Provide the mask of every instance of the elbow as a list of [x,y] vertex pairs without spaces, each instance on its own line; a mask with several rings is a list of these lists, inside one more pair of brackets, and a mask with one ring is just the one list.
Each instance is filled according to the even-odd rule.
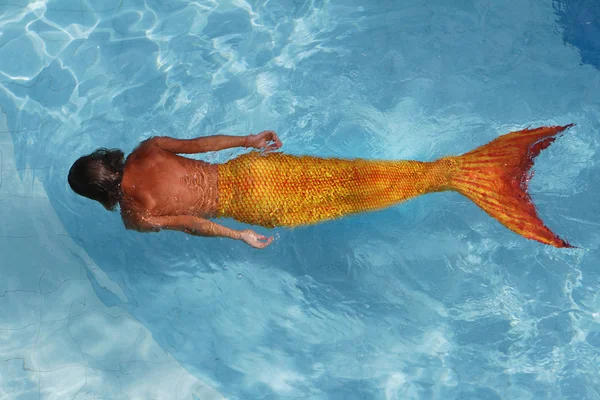
[[143,141],[141,144],[147,146],[157,146],[162,148],[161,143],[162,145],[165,141],[166,137],[162,136],[153,136]]

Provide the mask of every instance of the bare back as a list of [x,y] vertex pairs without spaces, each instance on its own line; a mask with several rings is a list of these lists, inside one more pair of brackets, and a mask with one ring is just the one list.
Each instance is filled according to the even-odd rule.
[[145,222],[145,218],[158,216],[187,215],[209,218],[215,215],[218,206],[217,191],[217,182],[218,174],[216,165],[183,157],[163,149],[149,141],[145,141],[127,157],[121,186],[123,195],[121,203],[121,214],[126,228],[143,231],[155,230]]

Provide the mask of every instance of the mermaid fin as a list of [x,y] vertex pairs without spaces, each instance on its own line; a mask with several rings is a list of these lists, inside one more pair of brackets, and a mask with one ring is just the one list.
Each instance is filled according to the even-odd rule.
[[532,176],[529,172],[537,155],[555,140],[557,134],[572,126],[572,124],[564,126],[541,127],[514,132],[501,136],[489,143],[461,156],[452,158],[459,166],[450,178],[449,188],[457,191],[469,198],[491,216],[511,230],[527,238],[557,247],[573,247],[546,227],[539,217],[527,191],[528,180]]

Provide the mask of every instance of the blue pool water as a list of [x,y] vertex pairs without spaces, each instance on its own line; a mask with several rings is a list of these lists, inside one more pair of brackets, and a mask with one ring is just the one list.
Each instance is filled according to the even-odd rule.
[[[593,0],[462,1],[246,0],[209,1],[145,0],[44,1],[0,0],[0,378],[0,399],[281,399],[600,399],[600,149],[600,4]],[[277,229],[275,243],[261,252],[232,240],[189,237],[179,233],[141,234],[124,230],[118,215],[71,193],[65,176],[74,159],[101,146],[131,151],[139,141],[155,134],[185,138],[221,133],[240,135],[272,128],[279,133],[287,153],[327,156],[426,160],[467,151],[511,130],[573,122],[578,124],[538,157],[529,189],[544,221],[579,248],[558,250],[514,235],[457,193],[427,195],[394,208],[293,230]],[[200,155],[210,162],[224,162],[242,150]],[[227,226],[240,228],[245,225],[224,220]]]

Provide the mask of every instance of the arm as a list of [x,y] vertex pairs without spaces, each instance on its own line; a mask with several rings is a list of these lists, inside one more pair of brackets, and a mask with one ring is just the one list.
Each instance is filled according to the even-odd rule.
[[191,139],[179,139],[168,137],[155,137],[150,139],[149,142],[158,146],[164,150],[174,153],[183,153],[187,154],[198,153],[221,150],[234,147],[245,147],[246,145],[247,136],[239,136],[215,135],[214,136],[202,137]]
[[144,218],[144,222],[151,227],[148,228],[156,231],[161,229],[178,230],[193,235],[199,236],[220,237],[224,237],[241,240],[253,247],[258,248],[263,248],[269,245],[272,241],[273,237],[268,238],[251,230],[246,230],[242,231],[234,230],[205,219],[193,216],[185,215],[177,216],[153,216]]
[[[266,147],[266,151],[270,151],[275,150],[281,147],[281,142],[274,131],[264,131],[256,135],[239,136],[217,135],[192,139],[179,139],[168,137],[156,137],[149,139],[149,142],[158,146],[164,150],[174,153],[182,153],[189,154],[223,150],[228,148],[239,147],[245,147],[262,148]],[[269,141],[274,142],[267,147]]]

